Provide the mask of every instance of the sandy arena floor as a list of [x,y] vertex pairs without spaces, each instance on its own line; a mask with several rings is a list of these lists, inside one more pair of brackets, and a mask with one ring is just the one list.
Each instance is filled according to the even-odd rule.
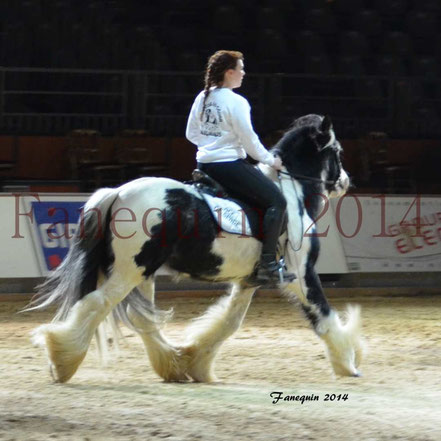
[[[334,378],[322,345],[296,307],[275,296],[256,298],[240,331],[224,345],[218,358],[216,373],[223,382],[212,385],[191,383],[183,384],[166,384],[152,372],[139,337],[126,329],[120,356],[107,368],[101,369],[93,346],[75,377],[66,385],[52,384],[43,352],[31,346],[28,333],[32,328],[51,319],[48,313],[16,314],[24,302],[0,302],[0,440],[161,440],[335,440],[384,440],[439,441],[441,437],[441,296],[411,298],[405,297],[369,297],[350,299],[351,303],[361,303],[365,336],[369,346],[369,352],[362,366],[363,378]],[[166,332],[178,341],[187,320],[201,313],[213,301],[208,299],[183,298],[159,301],[162,308],[175,307],[175,320],[167,326]],[[320,399],[314,402],[284,401],[274,404],[270,394],[276,391],[289,395],[318,395]],[[347,394],[347,400],[324,401],[326,394]],[[341,311],[348,300],[337,298],[330,301]]]

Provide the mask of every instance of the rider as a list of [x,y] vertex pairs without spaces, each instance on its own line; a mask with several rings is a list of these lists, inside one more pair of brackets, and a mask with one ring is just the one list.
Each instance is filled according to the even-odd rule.
[[198,168],[220,183],[230,194],[264,209],[262,254],[253,283],[279,282],[279,270],[283,273],[284,280],[291,281],[296,277],[282,268],[276,258],[276,248],[286,214],[286,200],[276,185],[258,169],[245,160],[247,153],[253,158],[277,170],[281,170],[282,164],[280,157],[274,156],[264,148],[253,129],[250,116],[251,109],[247,100],[232,90],[240,87],[245,73],[242,52],[221,50],[216,52],[209,58],[205,73],[205,88],[197,96],[191,109],[186,128],[186,138],[198,146],[197,159]]

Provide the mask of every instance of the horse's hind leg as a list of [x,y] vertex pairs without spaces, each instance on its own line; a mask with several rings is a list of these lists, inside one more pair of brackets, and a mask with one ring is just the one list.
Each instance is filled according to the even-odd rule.
[[[131,324],[135,331],[139,333],[143,341],[152,366],[156,373],[166,381],[184,381],[188,379],[183,368],[179,362],[180,350],[169,342],[162,333],[160,327],[162,319],[158,314],[156,315],[153,307],[153,316],[151,311],[142,311],[142,305],[138,306],[131,298],[134,294],[130,294],[124,303],[127,303],[126,308],[126,312]],[[154,303],[154,279],[151,277],[137,287],[143,296],[150,302],[152,308]]]
[[330,307],[323,292],[320,281],[312,265],[308,265],[304,274],[299,274],[299,279],[294,283],[287,286],[284,293],[290,295],[294,292],[301,302],[302,307],[317,334],[326,344],[330,361],[334,371],[337,375],[350,376],[360,376],[358,369],[362,358],[363,346],[360,334],[361,323],[360,316],[360,309],[358,306],[348,307],[346,324],[342,323],[337,312]]
[[256,288],[241,289],[238,285],[233,285],[230,295],[222,298],[214,305],[210,307],[204,315],[194,321],[187,331],[187,344],[184,348],[184,359],[187,358],[185,363],[188,364],[187,370],[187,374],[196,381],[203,382],[209,382],[216,381],[216,377],[214,373],[214,359],[222,343],[231,335],[238,330],[245,316]]
[[40,326],[33,333],[33,338],[35,343],[45,346],[49,360],[50,368],[55,381],[60,382],[66,382],[72,377],[85,357],[92,338],[97,327],[112,309],[117,304],[129,293],[134,286],[129,282],[125,280],[117,273],[113,273],[108,280],[104,282],[102,286],[85,296],[72,307],[66,320],[62,322],[58,322]]

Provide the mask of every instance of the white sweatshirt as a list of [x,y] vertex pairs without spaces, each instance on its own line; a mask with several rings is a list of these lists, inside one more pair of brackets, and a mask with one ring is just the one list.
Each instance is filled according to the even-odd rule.
[[203,91],[197,96],[191,109],[187,124],[186,133],[186,138],[198,147],[197,161],[204,163],[234,161],[238,159],[245,158],[248,154],[254,159],[270,166],[274,165],[274,157],[261,143],[252,126],[250,113],[251,109],[248,101],[228,88],[212,88],[205,103],[204,115],[201,117],[204,95]]

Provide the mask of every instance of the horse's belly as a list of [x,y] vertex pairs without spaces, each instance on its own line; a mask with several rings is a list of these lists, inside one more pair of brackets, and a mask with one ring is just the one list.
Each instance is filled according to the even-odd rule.
[[252,237],[246,237],[222,232],[218,238],[213,242],[212,251],[215,254],[223,257],[223,263],[220,267],[219,277],[224,278],[230,277],[235,278],[245,277],[251,274],[260,256],[261,242]]
[[256,239],[222,232],[212,243],[210,247],[205,248],[200,246],[197,242],[191,243],[187,242],[185,247],[179,247],[179,251],[173,254],[165,264],[168,268],[196,279],[215,281],[223,281],[236,280],[244,278],[251,274],[259,257],[261,245]]

